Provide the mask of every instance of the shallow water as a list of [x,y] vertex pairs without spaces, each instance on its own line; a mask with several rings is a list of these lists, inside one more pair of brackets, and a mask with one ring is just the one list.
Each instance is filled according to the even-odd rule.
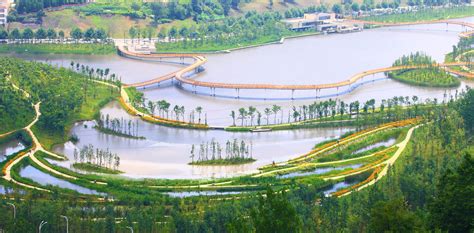
[[349,187],[359,182],[356,181],[352,182],[343,181],[338,183],[337,183],[332,186],[332,187],[328,189],[323,192],[325,196],[329,196],[330,194],[342,189],[345,188]]
[[14,139],[10,141],[5,143],[0,144],[0,162],[4,161],[8,156],[18,152],[24,149],[25,149],[25,147],[21,142],[21,141],[17,139]]
[[50,175],[43,172],[30,165],[20,170],[20,176],[31,179],[32,180],[44,186],[49,185],[57,186],[61,188],[69,189],[74,190],[82,194],[86,194],[99,195],[101,194],[97,192],[96,191],[73,184],[67,181],[62,180]]
[[338,170],[343,170],[348,168],[355,169],[359,168],[360,167],[364,165],[362,164],[355,164],[351,165],[347,165],[334,167],[323,167],[317,168],[311,171],[301,172],[295,172],[277,176],[277,178],[283,179],[285,178],[289,178],[306,176],[319,174],[323,174],[327,173],[331,171]]

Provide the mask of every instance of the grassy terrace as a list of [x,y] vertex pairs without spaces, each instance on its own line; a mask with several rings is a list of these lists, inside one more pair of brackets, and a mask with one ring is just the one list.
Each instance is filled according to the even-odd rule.
[[420,10],[417,12],[412,12],[400,14],[385,15],[364,17],[360,19],[369,21],[373,21],[391,23],[414,22],[422,21],[437,20],[458,18],[469,17],[474,15],[474,7],[470,6],[463,6],[465,7],[441,8],[438,9],[434,8],[428,8]]
[[124,173],[121,171],[112,169],[104,167],[99,166],[94,164],[86,163],[74,163],[72,166],[77,169],[84,171],[97,173],[110,174],[119,174]]
[[199,165],[197,166],[204,165],[202,166],[211,165],[237,165],[251,163],[257,160],[253,159],[254,158],[231,158],[229,159],[218,159],[202,161],[195,161],[188,164],[193,165]]
[[20,53],[43,54],[72,54],[95,55],[99,55],[114,54],[116,51],[114,44],[0,44],[0,53]]

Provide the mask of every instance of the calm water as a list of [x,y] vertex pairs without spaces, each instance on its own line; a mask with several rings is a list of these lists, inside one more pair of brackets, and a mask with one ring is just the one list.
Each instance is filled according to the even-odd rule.
[[[81,139],[76,145],[70,143],[54,148],[58,153],[65,154],[72,160],[74,148],[80,149],[85,145],[91,144],[104,149],[108,148],[119,155],[121,159],[120,170],[126,172],[125,176],[136,177],[185,178],[197,178],[228,177],[256,172],[258,167],[274,162],[283,161],[309,151],[317,142],[337,137],[350,130],[350,128],[339,129],[335,128],[315,129],[305,129],[289,131],[278,131],[263,133],[232,133],[224,131],[213,130],[209,131],[191,130],[170,128],[139,121],[139,134],[146,137],[146,140],[138,140],[123,138],[111,135],[104,135],[93,128],[94,122],[77,123],[72,132]],[[238,139],[253,143],[253,156],[257,161],[249,164],[225,166],[192,166],[187,164],[191,162],[190,151],[193,144],[197,145],[203,142],[208,142],[214,139],[224,145],[227,140]],[[110,103],[102,112],[127,119],[135,119],[130,116],[116,103]],[[69,168],[71,161],[55,163]]]
[[93,190],[85,188],[57,178],[43,172],[30,165],[20,170],[20,176],[31,179],[32,180],[44,186],[49,185],[57,186],[61,188],[69,189],[74,190],[82,194],[90,194],[97,195],[101,194]]
[[[306,84],[315,83],[326,83],[344,80],[359,72],[370,69],[390,66],[396,58],[411,52],[423,51],[441,62],[444,56],[458,40],[458,34],[462,27],[441,24],[373,29],[358,33],[325,35],[288,40],[283,45],[274,45],[233,52],[229,54],[208,55],[209,62],[205,66],[206,70],[194,78],[205,81],[241,83]],[[71,156],[74,148],[89,144],[102,148],[109,148],[121,156],[120,170],[124,171],[126,176],[136,177],[185,178],[201,178],[234,176],[254,172],[259,166],[276,161],[282,161],[309,151],[315,143],[341,135],[350,129],[313,129],[264,133],[232,133],[221,131],[201,131],[169,128],[140,122],[139,133],[148,140],[131,140],[99,133],[90,127],[84,128],[82,123],[75,126],[72,131],[79,136],[80,140],[77,146],[70,143],[57,147],[57,151]],[[187,112],[201,105],[207,115],[208,124],[226,126],[231,124],[230,111],[241,107],[256,106],[262,113],[264,108],[277,104],[283,107],[285,121],[290,107],[311,103],[315,100],[275,101],[232,99],[219,98],[194,94],[174,86],[144,90],[146,98],[154,101],[164,99],[175,105],[184,106]],[[110,68],[112,73],[120,75],[126,84],[150,79],[176,70],[180,66],[161,63],[131,60],[114,55],[106,56],[40,56],[20,55],[25,58],[44,61],[68,67],[71,60],[94,67]],[[249,140],[254,143],[254,157],[258,160],[251,164],[235,166],[214,166],[200,167],[188,165],[191,145],[212,140],[214,138],[222,143],[233,138]],[[363,101],[373,98],[379,100],[396,96],[407,96],[418,95],[420,99],[433,98],[443,99],[444,94],[453,94],[456,89],[415,87],[390,80],[384,80],[365,85],[348,94],[337,98],[347,102],[358,100]],[[115,103],[111,103],[101,111],[115,117],[134,118],[128,115]],[[270,97],[290,97],[292,93],[285,91],[264,93],[253,90],[245,94],[257,94]],[[463,80],[460,89],[467,85],[473,85],[474,81]],[[68,162],[59,164],[69,167]],[[376,78],[384,78],[380,73]],[[474,21],[470,18],[465,21]]]
[[15,139],[5,143],[0,144],[0,162],[4,161],[6,158],[8,156],[18,152],[24,149],[25,149],[25,147],[19,140]]

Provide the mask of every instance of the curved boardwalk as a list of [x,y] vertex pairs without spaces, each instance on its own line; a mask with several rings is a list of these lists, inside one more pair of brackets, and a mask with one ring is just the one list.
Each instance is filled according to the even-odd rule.
[[[413,69],[422,68],[425,66],[404,66],[380,68],[366,71],[356,74],[347,80],[333,83],[308,85],[289,85],[267,84],[240,84],[230,83],[204,82],[186,78],[185,74],[194,70],[196,71],[207,62],[206,58],[197,54],[178,54],[174,53],[170,54],[142,54],[129,51],[124,46],[119,46],[118,51],[120,55],[134,59],[145,60],[153,60],[165,58],[190,58],[194,60],[194,63],[179,70],[154,79],[142,82],[124,85],[126,87],[144,87],[149,86],[173,79],[177,80],[179,85],[186,84],[194,88],[199,87],[205,87],[213,89],[234,89],[238,90],[243,89],[282,90],[316,90],[340,88],[350,86],[360,80],[367,76],[376,74],[404,69]],[[474,23],[459,21],[441,20],[425,21],[401,23],[391,23],[357,20],[351,20],[351,22],[383,26],[399,26],[429,24],[439,24],[443,23],[463,26],[472,29],[474,28]],[[474,78],[474,74],[450,69],[450,67],[459,66],[463,66],[470,63],[462,62],[452,62],[452,63],[437,64],[447,71],[456,75],[463,76],[469,78]],[[474,33],[473,29],[465,32],[460,33],[460,37],[466,37],[470,36]]]
[[[156,54],[146,55],[129,52],[124,47],[119,47],[120,54],[125,55],[126,57],[142,59],[150,59],[168,57],[176,57],[191,58],[195,60],[193,64],[177,71],[152,80],[132,84],[124,85],[124,87],[145,87],[175,78],[180,83],[190,85],[194,87],[202,87],[226,89],[246,89],[279,90],[315,90],[339,88],[352,85],[353,84],[367,76],[387,72],[406,69],[415,69],[428,67],[425,65],[401,66],[373,69],[356,74],[349,79],[344,81],[332,83],[324,84],[296,85],[261,84],[237,84],[229,83],[207,82],[199,81],[185,78],[184,74],[198,68],[208,61],[202,56],[190,54]],[[468,62],[452,62],[450,63],[436,64],[439,66],[454,74],[471,77],[473,76],[466,73],[449,69],[449,67],[460,66],[471,64]]]

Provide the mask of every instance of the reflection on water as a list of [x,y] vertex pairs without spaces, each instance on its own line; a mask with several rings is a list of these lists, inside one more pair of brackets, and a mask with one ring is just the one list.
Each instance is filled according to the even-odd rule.
[[[278,131],[263,133],[234,133],[216,130],[193,130],[170,128],[139,121],[139,135],[148,138],[144,140],[137,140],[108,135],[99,132],[93,128],[94,122],[84,122],[76,124],[71,131],[81,139],[76,145],[69,143],[55,147],[55,151],[68,156],[70,161],[55,163],[69,168],[73,158],[73,152],[75,148],[81,148],[85,145],[92,144],[97,148],[108,149],[120,156],[121,160],[120,170],[125,172],[125,176],[140,178],[147,177],[172,178],[190,178],[194,179],[205,178],[231,177],[256,172],[258,167],[275,162],[284,161],[307,152],[317,143],[332,138],[338,137],[352,128],[339,129],[335,128],[315,129],[306,129],[287,131]],[[192,144],[196,144],[214,139],[224,145],[226,140],[235,139],[253,142],[253,156],[257,161],[249,164],[221,166],[192,166],[187,164],[191,162],[190,153]],[[111,103],[105,107],[103,111],[115,116],[135,119],[130,116],[116,103]]]
[[393,145],[396,141],[397,140],[393,138],[389,139],[389,140],[376,143],[360,149],[353,152],[352,153],[352,154],[356,154],[371,150],[372,149],[384,146],[384,147],[388,147]]
[[18,152],[24,149],[25,149],[25,147],[21,142],[21,141],[17,139],[14,139],[10,141],[5,143],[0,144],[0,162],[4,161],[6,158],[8,156]]
[[345,188],[349,187],[358,183],[357,181],[347,182],[348,181],[343,181],[338,183],[337,183],[332,186],[328,189],[323,192],[325,196],[330,196],[330,194],[342,189]]
[[334,167],[325,167],[317,168],[311,171],[303,172],[295,172],[277,176],[277,178],[283,179],[285,178],[289,178],[306,176],[318,174],[323,174],[331,171],[338,170],[343,170],[348,168],[355,169],[360,167],[364,165],[362,164],[355,164],[351,165],[347,165]]
[[48,174],[44,173],[41,171],[30,165],[20,170],[20,176],[31,179],[32,180],[44,186],[50,185],[57,186],[61,188],[69,189],[74,190],[82,194],[85,194],[100,195],[100,193],[90,189],[79,186],[63,180],[57,178]]
[[185,192],[167,192],[166,194],[170,196],[171,197],[181,198],[197,196],[209,196],[228,195],[234,195],[243,193],[244,192],[234,191],[225,192],[211,191],[187,191]]

